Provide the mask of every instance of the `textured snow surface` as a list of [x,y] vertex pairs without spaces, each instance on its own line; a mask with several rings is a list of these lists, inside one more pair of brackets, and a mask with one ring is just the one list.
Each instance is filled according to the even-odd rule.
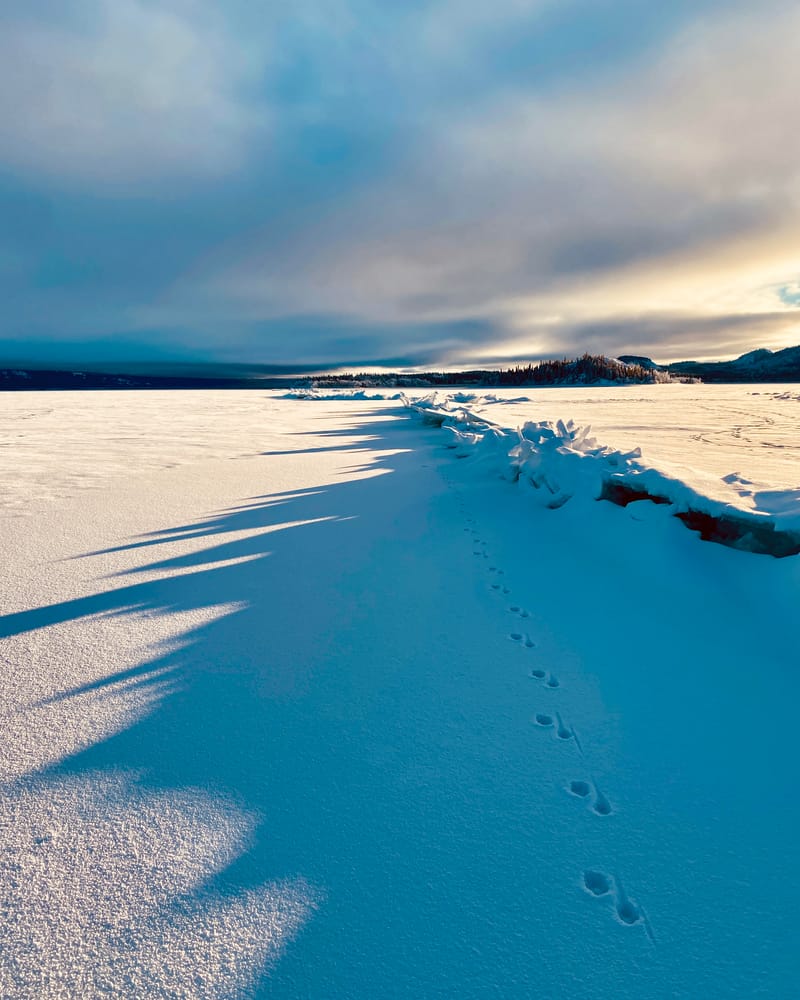
[[226,997],[251,993],[257,973],[278,955],[284,942],[308,916],[314,896],[304,883],[278,883],[230,896],[208,887],[208,881],[242,852],[253,821],[223,801],[196,790],[162,792],[144,791],[134,780],[118,775],[84,773],[80,778],[30,780],[5,789],[0,813],[4,846],[0,861],[0,931],[3,943],[0,988],[3,997]]
[[[240,998],[564,997],[578,1000],[761,997],[782,1000],[796,993],[800,863],[794,734],[800,685],[796,635],[800,558],[773,559],[702,542],[659,505],[596,503],[581,473],[563,505],[541,503],[542,489],[508,482],[508,450],[448,441],[453,432],[411,418],[400,400],[293,400],[262,393],[105,393],[0,396],[4,509],[0,514],[0,725],[0,995],[28,1000],[107,997]],[[506,428],[540,425],[527,465],[570,441],[575,464],[601,462],[638,444],[654,468],[679,451],[679,426],[707,428],[684,451],[688,469],[722,448],[708,442],[734,410],[770,415],[789,452],[793,398],[727,389],[657,386],[650,404],[616,389],[531,399],[450,401]],[[797,484],[770,463],[766,429],[763,449],[733,437],[712,478],[735,473],[790,493]]]

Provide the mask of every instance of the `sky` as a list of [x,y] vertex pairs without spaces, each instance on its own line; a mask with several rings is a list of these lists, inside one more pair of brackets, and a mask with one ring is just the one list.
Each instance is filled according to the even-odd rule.
[[0,358],[52,363],[179,360],[286,365],[490,366],[578,353],[647,354],[659,361],[732,357],[757,347],[779,348],[800,343],[800,131],[798,127],[800,8],[795,2],[604,0],[296,0],[3,0],[0,17]]

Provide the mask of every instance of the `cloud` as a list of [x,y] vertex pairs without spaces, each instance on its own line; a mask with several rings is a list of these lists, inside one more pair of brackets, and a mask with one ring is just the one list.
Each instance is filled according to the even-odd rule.
[[235,44],[213,6],[189,0],[66,0],[56,8],[23,12],[13,6],[0,17],[0,125],[4,138],[0,159],[7,169],[44,175],[60,184],[90,183],[106,189],[126,191],[149,182],[226,175],[241,163],[252,135],[266,127],[265,113],[247,104],[246,90],[258,68],[244,46]]
[[[395,158],[390,174],[360,188],[307,223],[276,233],[257,229],[214,252],[172,289],[178,299],[202,282],[204,293],[245,319],[277,319],[305,309],[351,317],[354,324],[389,323],[404,325],[469,322],[509,330],[509,351],[527,334],[531,344],[578,345],[570,331],[619,323],[621,317],[661,317],[657,323],[640,325],[653,339],[666,337],[665,315],[695,315],[698,334],[712,330],[705,320],[781,309],[778,296],[763,289],[796,269],[794,235],[798,212],[800,138],[788,127],[800,78],[792,42],[800,27],[800,16],[790,7],[776,5],[771,19],[737,10],[724,20],[698,20],[672,39],[653,64],[628,66],[591,88],[565,85],[559,93],[499,92],[456,116],[449,110]],[[762,327],[789,337],[785,323]]]
[[[18,77],[15,98],[0,99],[0,124],[11,123],[7,168],[30,174],[52,201],[39,239],[0,244],[0,275],[17,337],[28,330],[43,338],[56,321],[72,337],[99,337],[111,330],[142,331],[142,341],[244,360],[284,361],[404,358],[440,363],[573,353],[591,342],[597,350],[712,356],[754,346],[778,347],[799,340],[792,289],[800,271],[800,135],[791,127],[800,77],[795,48],[800,16],[794,5],[775,0],[759,8],[708,0],[643,9],[631,0],[555,3],[545,0],[388,5],[368,0],[299,0],[289,8],[232,1],[223,9],[202,0],[71,0],[56,19],[9,14],[12,40],[0,43]],[[13,50],[51,56],[64,100],[53,100],[41,74],[31,74]],[[11,122],[13,102],[44,126]],[[58,186],[72,183],[81,195],[66,203]]]

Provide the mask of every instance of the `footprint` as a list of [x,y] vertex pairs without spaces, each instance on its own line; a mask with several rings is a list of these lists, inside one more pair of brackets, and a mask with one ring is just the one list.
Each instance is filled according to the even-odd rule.
[[617,901],[616,908],[616,913],[619,920],[623,923],[629,926],[633,925],[641,921],[642,917],[640,912],[633,902],[627,897]]
[[584,872],[583,877],[583,881],[584,889],[593,896],[598,898],[608,895],[612,892],[613,883],[609,876],[597,871],[589,870]]
[[552,728],[554,724],[553,716],[543,713],[537,713],[534,717],[535,724],[543,728]]
[[556,717],[558,724],[556,731],[556,734],[558,738],[565,741],[572,739],[574,735],[573,730],[564,723],[560,713],[556,713]]
[[642,925],[652,944],[656,945],[656,941],[654,933],[644,909],[630,898],[625,891],[618,876],[616,880],[616,893],[615,914],[618,921],[625,926],[633,926]]
[[595,800],[592,809],[597,815],[604,816],[609,816],[612,812],[612,808],[609,801],[599,788],[595,784]]
[[[552,690],[559,688],[560,684],[559,680],[552,674],[541,668],[535,668],[530,671],[531,678],[543,681],[545,686]],[[529,637],[526,637],[526,645],[530,648],[535,645]]]
[[[544,713],[541,717],[550,720],[545,724],[551,727],[555,725],[555,734],[558,739],[565,742],[573,740],[576,746],[578,753],[583,757],[583,749],[577,733],[573,728],[566,724],[559,713],[555,713],[555,724],[553,717]],[[540,716],[536,715],[535,720],[540,725],[546,725],[538,721]]]
[[595,783],[583,780],[575,780],[570,782],[567,791],[574,796],[583,799],[587,799],[594,791],[594,797],[591,808],[594,813],[601,816],[609,816],[612,812],[612,808],[610,802]]
[[508,635],[513,641],[521,643],[524,647],[529,649],[534,647],[535,643],[527,633],[517,632],[513,632]]
[[602,898],[614,894],[614,915],[617,922],[627,927],[642,925],[651,943],[656,944],[654,933],[644,910],[627,895],[622,886],[619,878],[613,879],[604,873],[592,870],[588,870],[583,873],[583,887],[585,891],[595,898]]
[[508,608],[509,612],[516,614],[521,618],[526,619],[530,617],[530,615],[528,611],[517,605],[513,605]]

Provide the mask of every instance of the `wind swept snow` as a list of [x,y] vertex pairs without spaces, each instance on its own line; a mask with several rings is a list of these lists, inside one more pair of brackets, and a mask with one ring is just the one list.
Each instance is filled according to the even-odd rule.
[[500,404],[483,396],[422,401],[415,420],[400,400],[295,400],[258,392],[26,394],[0,397],[2,508],[0,600],[0,722],[0,995],[29,1000],[71,997],[330,999],[598,997],[625,1000],[788,998],[796,993],[800,810],[796,795],[795,713],[800,693],[796,634],[800,557],[776,559],[702,542],[673,516],[678,504],[596,502],[606,480],[648,478],[786,525],[794,516],[798,443],[793,399],[747,395],[753,387],[654,386],[623,391],[541,390]]

